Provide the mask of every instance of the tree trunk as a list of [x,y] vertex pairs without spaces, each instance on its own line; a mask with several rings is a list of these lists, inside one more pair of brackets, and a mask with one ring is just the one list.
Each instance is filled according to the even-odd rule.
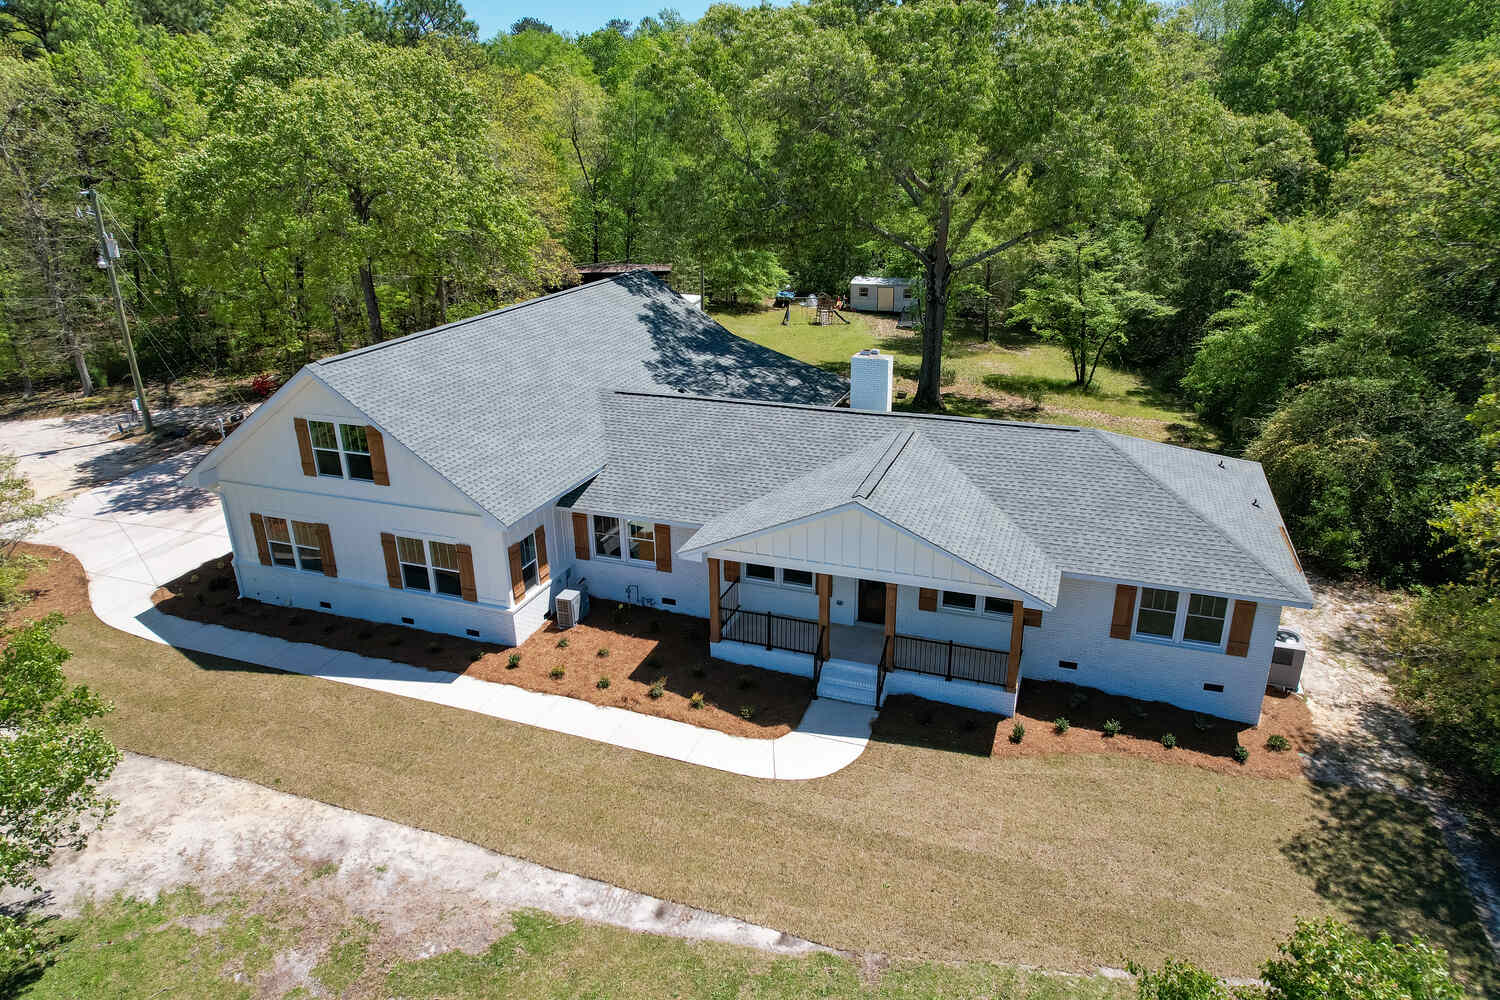
[[445,325],[448,321],[447,317],[448,303],[448,286],[445,275],[439,274],[436,279],[439,316],[439,323]]
[[989,343],[990,339],[991,286],[992,278],[992,261],[987,259],[984,264],[982,319],[982,338],[984,343]]
[[328,304],[330,311],[333,338],[334,354],[344,354],[344,341],[342,324],[340,320],[337,302],[331,299]]
[[917,389],[913,402],[914,409],[940,412],[943,408],[941,393],[942,342],[946,315],[947,295],[951,279],[950,262],[945,247],[940,250],[934,247],[926,262],[924,280],[924,293],[925,297],[922,327],[922,358]]
[[373,262],[368,258],[359,266],[358,280],[362,293],[371,342],[379,342],[384,339],[378,300],[373,279]]

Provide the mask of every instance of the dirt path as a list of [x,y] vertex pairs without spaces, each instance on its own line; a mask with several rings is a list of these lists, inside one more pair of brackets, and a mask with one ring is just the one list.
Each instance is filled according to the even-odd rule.
[[[457,840],[173,762],[127,753],[105,790],[119,802],[118,812],[81,853],[61,853],[41,879],[49,895],[33,902],[44,912],[73,915],[89,900],[106,900],[119,893],[143,899],[189,884],[213,899],[234,895],[262,896],[318,914],[328,941],[304,936],[274,962],[256,987],[260,995],[279,996],[301,984],[340,928],[360,917],[380,925],[372,951],[410,960],[459,948],[476,954],[510,930],[510,913],[532,907],[566,918],[582,918],[645,932],[742,945],[785,955],[807,954],[818,946],[777,931],[550,869]],[[24,902],[11,892],[0,903]]]
[[1309,576],[1317,600],[1313,610],[1285,609],[1282,622],[1300,632],[1309,651],[1301,683],[1317,733],[1314,749],[1303,758],[1310,779],[1403,795],[1428,807],[1464,877],[1492,949],[1500,959],[1500,863],[1493,844],[1476,831],[1443,779],[1429,768],[1416,750],[1416,737],[1410,719],[1396,704],[1388,677],[1397,657],[1386,641],[1390,626],[1409,600],[1407,595],[1356,582],[1339,583]]

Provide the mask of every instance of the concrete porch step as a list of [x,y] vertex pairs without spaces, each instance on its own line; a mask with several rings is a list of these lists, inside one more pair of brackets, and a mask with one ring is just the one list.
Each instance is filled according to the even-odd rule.
[[873,665],[841,660],[830,660],[823,665],[817,693],[818,697],[872,706],[876,703],[876,669]]

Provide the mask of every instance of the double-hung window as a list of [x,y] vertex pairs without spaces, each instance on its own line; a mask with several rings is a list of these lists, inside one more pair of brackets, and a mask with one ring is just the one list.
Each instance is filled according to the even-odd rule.
[[374,474],[366,427],[361,425],[337,424],[327,421],[311,420],[307,423],[318,475],[374,482]]
[[432,575],[435,592],[449,596],[462,597],[461,576],[457,546],[452,543],[430,541],[429,546]]
[[432,591],[424,540],[403,536],[396,536],[398,560],[400,564],[403,588],[409,590]]
[[396,536],[397,555],[403,588],[455,597],[462,597],[462,581],[457,544],[426,540],[405,536]]
[[1171,640],[1175,635],[1176,621],[1179,595],[1177,591],[1143,587],[1141,591],[1141,601],[1136,630],[1138,635]]
[[620,523],[619,518],[599,515],[593,515],[593,528],[594,550],[597,555],[609,558],[619,558],[621,554]]
[[323,573],[322,544],[318,526],[310,523],[293,521],[277,517],[265,517],[264,522],[269,552],[273,565],[319,573]]
[[519,544],[521,567],[521,577],[527,592],[536,585],[539,581],[537,548],[535,534],[531,533],[520,539]]
[[631,521],[629,525],[629,554],[632,559],[650,562],[654,562],[656,558],[655,533],[653,524]]
[[1227,598],[1193,593],[1189,595],[1188,605],[1183,634],[1184,641],[1218,646],[1223,638],[1228,608]]

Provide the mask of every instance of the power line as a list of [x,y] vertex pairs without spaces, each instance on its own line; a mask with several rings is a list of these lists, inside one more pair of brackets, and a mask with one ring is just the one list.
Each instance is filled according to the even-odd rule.
[[82,193],[89,203],[100,245],[99,264],[107,273],[112,294],[115,301],[117,315],[125,345],[127,358],[145,433],[151,434],[154,429],[129,329],[125,307],[120,291],[115,268],[115,262],[119,255],[117,243],[106,234],[97,195],[92,187]]

